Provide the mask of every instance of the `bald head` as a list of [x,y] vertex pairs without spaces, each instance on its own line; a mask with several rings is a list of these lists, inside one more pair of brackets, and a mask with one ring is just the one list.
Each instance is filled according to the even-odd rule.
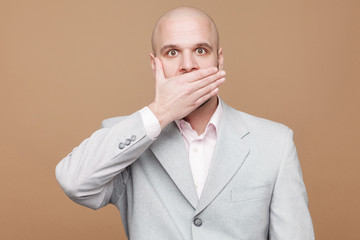
[[192,21],[197,22],[201,22],[204,26],[208,28],[217,48],[219,47],[219,37],[216,25],[215,24],[211,17],[202,11],[198,9],[190,7],[178,7],[167,12],[159,18],[154,27],[151,40],[153,53],[156,55],[156,53],[159,49],[159,44],[161,41],[161,34],[166,30],[166,26],[170,23],[176,22],[181,24],[183,22],[190,22]]

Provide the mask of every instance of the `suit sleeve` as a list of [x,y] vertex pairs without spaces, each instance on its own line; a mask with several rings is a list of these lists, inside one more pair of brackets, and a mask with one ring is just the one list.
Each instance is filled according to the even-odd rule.
[[282,158],[282,162],[279,170],[272,197],[270,213],[269,240],[286,240],[290,239],[295,240],[315,240],[312,222],[308,207],[308,199],[303,179],[301,168],[293,138],[293,131],[289,129]]
[[123,119],[112,127],[99,129],[86,139],[67,156],[59,162],[55,169],[56,177],[60,185],[68,197],[77,203],[93,209],[98,209],[108,204],[111,198],[113,187],[113,181],[114,177],[119,175],[128,166],[132,163],[150,146],[153,141],[147,137],[143,122],[139,111]]

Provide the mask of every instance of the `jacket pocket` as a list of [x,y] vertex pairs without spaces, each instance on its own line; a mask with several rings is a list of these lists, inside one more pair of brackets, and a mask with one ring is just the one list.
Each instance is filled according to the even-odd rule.
[[249,188],[239,187],[241,188],[235,188],[231,190],[231,198],[233,202],[238,202],[243,201],[260,199],[268,197],[270,194],[271,184],[267,184],[265,185],[257,186]]

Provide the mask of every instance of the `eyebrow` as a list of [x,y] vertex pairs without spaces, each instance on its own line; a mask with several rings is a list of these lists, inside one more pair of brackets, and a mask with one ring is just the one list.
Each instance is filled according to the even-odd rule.
[[[178,45],[174,44],[166,44],[168,45],[164,45],[161,49],[160,52],[161,54],[165,52],[168,49],[178,49],[179,47]],[[212,50],[212,48],[210,44],[206,42],[203,42],[195,44],[195,48],[204,47],[209,49]]]
[[162,54],[163,53],[168,49],[177,49],[178,47],[178,45],[170,44],[166,44],[168,45],[165,45],[161,48],[160,53]]

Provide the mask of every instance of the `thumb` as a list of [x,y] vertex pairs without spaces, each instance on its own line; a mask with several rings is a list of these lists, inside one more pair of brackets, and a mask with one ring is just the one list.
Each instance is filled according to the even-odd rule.
[[159,58],[155,57],[156,69],[156,79],[158,80],[163,79],[165,78],[164,74],[161,60]]

